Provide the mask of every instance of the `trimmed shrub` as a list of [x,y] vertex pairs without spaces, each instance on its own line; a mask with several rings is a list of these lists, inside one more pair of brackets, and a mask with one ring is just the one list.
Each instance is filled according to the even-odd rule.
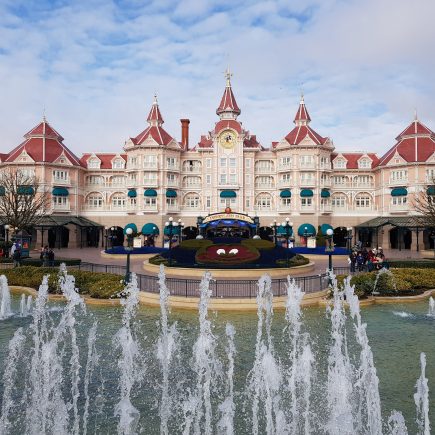
[[[114,298],[119,297],[119,294],[124,288],[123,280],[121,276],[113,274],[99,273],[77,270],[71,270],[67,273],[75,277],[75,284],[80,294],[88,294],[92,297],[97,298]],[[10,285],[29,287],[38,289],[45,275],[49,275],[49,293],[59,293],[58,280],[58,269],[27,266],[22,267],[2,270],[1,273],[6,276]]]
[[[301,266],[305,265],[309,263],[309,259],[299,254],[297,254],[293,256],[293,257],[289,259],[288,263],[289,267],[294,267]],[[280,267],[287,267],[287,260],[285,259],[280,259],[276,261],[276,264]]]
[[192,250],[195,250],[203,248],[211,245],[214,243],[210,240],[204,239],[191,239],[183,241],[179,244],[180,248]]
[[155,265],[159,265],[163,263],[166,267],[168,264],[168,260],[160,255],[157,255],[148,259],[149,263]]
[[259,250],[265,250],[274,249],[276,245],[272,242],[267,240],[261,239],[243,239],[241,242],[242,245],[250,247],[253,247]]

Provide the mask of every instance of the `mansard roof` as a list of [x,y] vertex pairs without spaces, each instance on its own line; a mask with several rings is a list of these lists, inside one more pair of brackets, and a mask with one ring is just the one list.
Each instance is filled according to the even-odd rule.
[[79,158],[67,147],[63,143],[63,137],[48,123],[44,116],[43,121],[25,134],[25,141],[23,142],[10,152],[4,160],[6,162],[14,162],[24,151],[36,162],[54,163],[63,153],[73,166],[81,166]]
[[87,163],[90,157],[96,156],[100,161],[100,169],[112,169],[112,161],[117,157],[122,158],[126,163],[127,159],[127,155],[125,154],[109,153],[84,153],[80,159],[80,163],[81,162],[83,166],[87,166]]
[[377,166],[379,162],[379,157],[374,153],[352,152],[347,152],[349,153],[343,152],[345,153],[331,153],[331,161],[334,161],[336,157],[342,156],[346,161],[346,165],[345,169],[358,169],[358,162],[362,157],[366,156],[371,159],[371,169]]
[[411,124],[396,137],[397,143],[384,154],[380,159],[379,166],[385,165],[397,154],[403,158],[407,162],[425,162],[435,151],[435,133],[415,118]]

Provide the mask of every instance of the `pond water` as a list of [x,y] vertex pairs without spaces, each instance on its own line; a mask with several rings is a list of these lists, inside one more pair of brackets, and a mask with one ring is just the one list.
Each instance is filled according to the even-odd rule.
[[[38,301],[31,316],[20,317],[20,295],[11,296],[11,309],[14,314],[0,321],[0,434],[47,433],[141,433],[145,434],[232,433],[240,434],[265,433],[407,433],[399,414],[387,424],[393,410],[402,412],[409,433],[429,433],[425,413],[434,418],[435,362],[435,317],[428,315],[429,302],[378,305],[354,311],[354,319],[342,309],[343,297],[337,298],[334,311],[323,308],[299,308],[300,291],[290,286],[290,297],[287,312],[271,312],[267,278],[260,284],[259,313],[207,313],[207,281],[202,284],[202,303],[199,313],[165,310],[166,292],[161,293],[163,310],[137,307],[137,293],[132,286],[126,305],[117,307],[85,306],[73,291],[68,277],[64,285],[69,303]],[[421,352],[426,356],[427,363],[417,399],[422,404],[418,416],[414,396],[417,381],[421,376]],[[359,313],[367,328],[357,322]],[[428,378],[429,394],[424,388]]]

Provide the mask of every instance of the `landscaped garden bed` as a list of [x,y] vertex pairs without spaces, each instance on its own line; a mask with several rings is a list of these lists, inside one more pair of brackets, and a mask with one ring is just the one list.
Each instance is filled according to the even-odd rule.
[[[81,264],[82,259],[76,258],[65,258],[59,257],[54,259],[54,266],[57,267],[63,263],[68,266],[72,266]],[[34,257],[24,258],[20,261],[22,266],[27,266],[42,267],[43,261],[39,257]],[[0,263],[13,263],[12,258],[8,258],[2,257],[0,259]]]

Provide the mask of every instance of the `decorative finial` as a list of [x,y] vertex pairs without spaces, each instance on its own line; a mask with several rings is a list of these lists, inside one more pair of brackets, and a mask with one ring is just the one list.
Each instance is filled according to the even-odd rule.
[[43,115],[42,120],[45,124],[46,120],[46,110],[44,105],[43,108]]
[[228,65],[226,72],[225,70],[226,84],[227,87],[231,87],[231,83],[230,81],[233,74],[231,73],[230,68]]
[[157,94],[155,91],[154,95],[154,99],[153,104],[157,105],[158,103]]
[[417,121],[418,121],[417,107],[416,109],[415,107],[414,112],[414,120]]
[[300,104],[304,104],[304,98],[303,83],[301,83],[300,86],[300,93],[301,95]]

